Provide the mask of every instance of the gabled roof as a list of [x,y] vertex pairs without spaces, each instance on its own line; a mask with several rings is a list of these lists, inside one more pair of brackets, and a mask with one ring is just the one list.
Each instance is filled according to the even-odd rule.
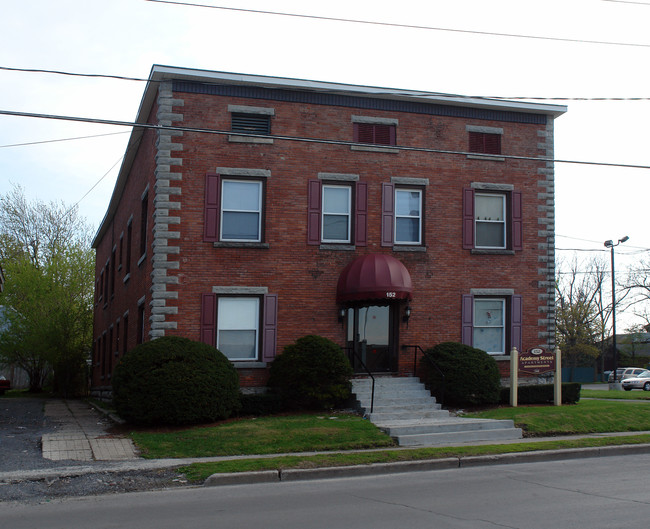
[[[159,83],[168,80],[181,81],[195,83],[251,87],[306,93],[314,93],[345,97],[358,97],[423,104],[491,110],[506,113],[516,113],[537,114],[555,118],[567,111],[566,106],[491,99],[430,92],[366,86],[288,78],[244,74],[202,70],[169,66],[153,65],[136,118],[135,123],[145,123],[156,100]],[[93,242],[95,248],[108,227],[116,209],[139,144],[139,140],[145,129],[134,127],[107,211]]]

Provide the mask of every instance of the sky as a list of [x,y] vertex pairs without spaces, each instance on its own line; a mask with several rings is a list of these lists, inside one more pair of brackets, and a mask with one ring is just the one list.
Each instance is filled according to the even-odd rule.
[[[650,74],[647,66],[650,62],[650,0],[547,0],[541,3],[518,0],[401,0],[330,0],[326,2],[283,0],[195,0],[219,9],[141,0],[29,0],[4,3],[0,36],[0,111],[127,121],[135,120],[145,82],[18,71],[12,69],[40,70],[146,78],[153,64],[485,97],[538,98],[530,101],[566,105],[569,110],[555,121],[555,160],[590,163],[556,163],[556,255],[565,262],[599,257],[609,264],[610,254],[602,242],[628,236],[630,240],[616,248],[616,278],[650,263],[650,233],[647,220],[650,167]],[[0,196],[21,185],[29,201],[77,203],[80,215],[97,229],[108,204],[131,130],[123,127],[0,114]],[[267,11],[371,22],[375,24],[267,14],[253,11]],[[622,325],[638,322],[627,310]]]

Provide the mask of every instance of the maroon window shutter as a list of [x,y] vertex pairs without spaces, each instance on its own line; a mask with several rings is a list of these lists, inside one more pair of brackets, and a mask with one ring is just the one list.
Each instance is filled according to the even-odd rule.
[[201,309],[200,341],[216,347],[216,308],[217,298],[216,294],[202,294]]
[[510,347],[516,347],[518,351],[521,351],[522,345],[522,335],[523,313],[523,299],[521,295],[513,295],[511,298],[511,334]]
[[308,185],[308,208],[307,235],[308,243],[313,245],[320,244],[321,218],[321,184],[320,180],[309,180]]
[[262,345],[262,356],[264,362],[270,362],[276,357],[277,329],[277,294],[268,294],[264,296],[263,334]]
[[205,192],[204,233],[204,240],[207,242],[215,242],[219,240],[219,227],[220,205],[220,177],[216,174],[207,174],[205,181]]
[[470,249],[474,248],[474,190],[471,188],[464,188],[463,191],[463,232],[462,236],[463,240],[463,249]]
[[522,193],[517,191],[512,193],[512,210],[511,214],[512,224],[511,228],[512,232],[512,250],[523,250],[523,223],[522,200]]
[[481,133],[477,132],[473,132],[469,131],[469,152],[478,153],[483,153],[483,144],[482,137]]
[[355,238],[354,243],[358,246],[367,246],[367,218],[368,212],[367,189],[367,183],[363,182],[357,182],[355,191],[356,195],[355,200]]
[[394,239],[394,185],[389,183],[382,183],[382,214],[381,237],[381,246],[392,246]]
[[473,304],[474,298],[472,294],[462,296],[461,321],[462,328],[461,333],[461,341],[464,345],[473,346],[473,315],[474,309]]

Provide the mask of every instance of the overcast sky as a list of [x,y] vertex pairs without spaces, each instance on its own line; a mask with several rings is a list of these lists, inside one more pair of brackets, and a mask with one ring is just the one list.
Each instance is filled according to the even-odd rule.
[[[324,2],[281,0],[195,0],[205,5],[397,24],[410,28],[175,5],[143,0],[26,0],[4,3],[0,39],[0,67],[146,78],[153,64],[488,97],[583,98],[650,98],[650,70],[650,0],[640,2],[603,0],[548,0],[541,2],[498,0],[401,0],[331,0]],[[650,100],[604,101],[547,100],[553,104],[568,105],[568,112],[556,120],[555,159],[593,164],[556,163],[556,225],[558,257],[599,255],[609,261],[603,241],[629,236],[630,240],[616,249],[618,275],[650,258],[648,183],[650,169],[600,165],[596,163],[650,166]],[[130,130],[113,126],[0,115],[0,195],[20,183],[30,200],[57,201],[79,205],[80,213],[97,228],[108,205]],[[128,121],[134,120],[144,88],[143,82],[0,70],[0,110]]]

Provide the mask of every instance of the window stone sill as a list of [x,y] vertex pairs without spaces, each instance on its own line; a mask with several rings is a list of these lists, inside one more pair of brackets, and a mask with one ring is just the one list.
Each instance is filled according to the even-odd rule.
[[477,255],[515,255],[515,251],[506,249],[472,249],[470,254]]
[[321,244],[319,248],[320,250],[339,251],[355,251],[356,247],[354,245],[338,244]]
[[367,146],[359,145],[353,145],[350,147],[352,151],[380,152],[385,153],[397,154],[401,151],[398,149],[389,147],[389,146],[384,147],[371,145]]
[[501,162],[505,162],[505,158],[501,157],[497,155],[479,154],[473,154],[469,155],[468,153],[467,158],[468,159],[488,161]]
[[232,361],[233,366],[237,369],[250,369],[267,368],[267,362],[253,361]]
[[241,143],[264,144],[273,144],[275,139],[269,138],[249,136],[233,135],[228,135],[228,141],[234,143]]
[[255,242],[251,243],[243,242],[214,242],[213,245],[216,248],[239,248],[262,249],[270,249],[270,243],[263,243]]
[[391,248],[395,252],[421,252],[423,253],[427,251],[427,247],[425,246],[410,246],[395,245]]

